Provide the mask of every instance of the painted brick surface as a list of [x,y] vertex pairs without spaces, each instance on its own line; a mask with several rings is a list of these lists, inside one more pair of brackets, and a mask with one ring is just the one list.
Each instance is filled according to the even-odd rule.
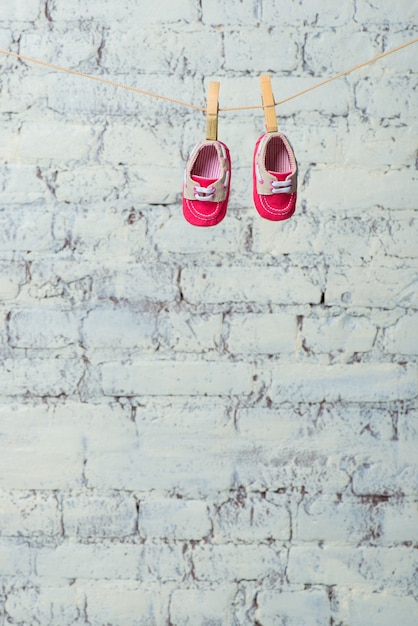
[[204,590],[178,590],[173,593],[170,608],[170,613],[173,625],[181,624],[188,625],[202,625],[209,623],[215,625],[231,624],[232,617],[230,608],[234,601],[235,593],[234,587],[224,585],[214,589]]
[[266,624],[266,626],[281,626],[289,623],[289,626],[307,623],[314,625],[321,626],[330,622],[331,615],[330,610],[330,604],[326,590],[313,588],[306,591],[286,591],[279,594],[270,591],[264,591],[257,595],[257,602],[258,608],[256,612],[256,616],[259,623]]
[[140,534],[146,537],[151,537],[179,539],[188,539],[201,540],[210,533],[211,527],[207,507],[204,502],[200,501],[177,499],[156,499],[140,503],[138,524]]
[[[279,127],[292,142],[300,169],[296,215],[284,222],[263,221],[253,208],[251,167],[254,144],[265,128],[261,109],[219,112],[219,136],[232,150],[232,184],[227,216],[216,228],[195,228],[183,220],[180,189],[187,156],[206,131],[203,112],[0,55],[0,626],[415,626],[418,622],[416,549],[418,540],[418,443],[417,49],[417,44],[277,107]],[[286,99],[354,65],[417,37],[418,12],[411,1],[292,0],[284,4],[265,0],[164,0],[158,3],[69,0],[5,0],[0,3],[0,48],[203,107],[210,79],[220,81],[220,107],[260,106],[259,74],[270,73],[276,101]]]

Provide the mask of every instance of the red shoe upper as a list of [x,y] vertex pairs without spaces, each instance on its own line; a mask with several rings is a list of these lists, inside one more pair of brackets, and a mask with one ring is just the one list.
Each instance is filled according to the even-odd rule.
[[253,160],[253,198],[256,209],[260,215],[266,219],[275,221],[289,219],[295,211],[297,195],[297,165],[293,150],[285,135],[277,132],[270,132],[261,136],[256,143]]
[[231,173],[231,164],[229,151],[225,144],[216,140],[205,140],[196,145],[190,156],[186,166],[183,189],[183,213],[186,220],[193,225],[206,227],[218,224],[225,216],[229,197]]

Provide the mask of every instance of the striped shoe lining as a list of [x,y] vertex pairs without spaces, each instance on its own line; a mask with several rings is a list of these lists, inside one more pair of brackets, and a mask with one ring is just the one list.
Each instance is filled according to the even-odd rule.
[[291,165],[286,147],[280,137],[272,137],[268,143],[266,151],[265,162],[266,170],[279,173],[286,173],[291,171]]
[[218,179],[221,173],[217,151],[214,145],[208,145],[202,147],[194,164],[191,172],[192,176],[197,176],[212,179]]

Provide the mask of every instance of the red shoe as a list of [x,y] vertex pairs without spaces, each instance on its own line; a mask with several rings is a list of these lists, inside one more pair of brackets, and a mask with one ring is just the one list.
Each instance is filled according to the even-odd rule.
[[295,213],[297,193],[297,165],[293,150],[285,135],[278,132],[270,132],[261,136],[256,143],[253,160],[253,198],[256,210],[263,218],[275,221],[288,219]]
[[183,213],[186,220],[193,225],[206,227],[216,225],[225,217],[229,196],[231,172],[231,163],[229,151],[225,144],[216,140],[204,140],[197,144],[190,156],[186,166],[183,189]]

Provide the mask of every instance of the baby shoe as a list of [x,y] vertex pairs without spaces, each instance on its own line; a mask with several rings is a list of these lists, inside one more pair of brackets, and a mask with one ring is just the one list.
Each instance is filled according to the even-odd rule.
[[289,219],[295,211],[297,192],[297,165],[293,150],[285,135],[278,132],[268,132],[261,136],[256,143],[253,159],[253,197],[255,208],[263,218],[275,221]]
[[216,225],[225,217],[229,196],[231,172],[231,163],[229,150],[222,142],[215,140],[203,140],[196,145],[187,162],[184,179],[183,192],[183,213],[186,220],[193,225],[206,227]]

